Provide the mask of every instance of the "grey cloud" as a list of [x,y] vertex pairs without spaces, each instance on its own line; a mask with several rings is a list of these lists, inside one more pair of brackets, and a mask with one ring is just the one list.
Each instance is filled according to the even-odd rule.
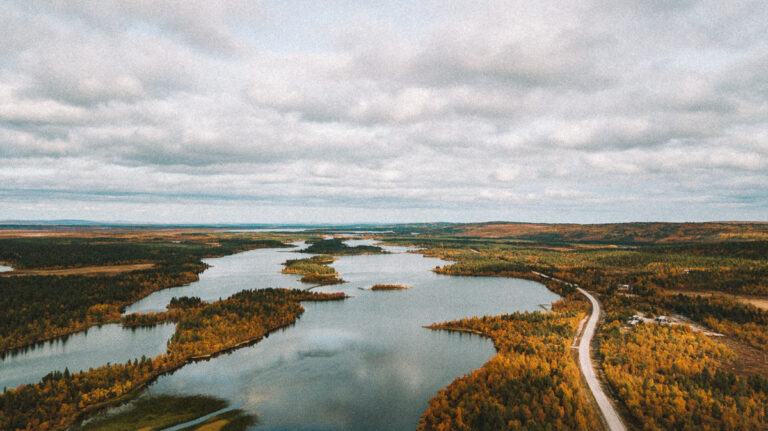
[[[166,199],[186,200],[222,217],[210,202],[220,202],[240,218],[254,205],[273,206],[273,215],[303,206],[354,208],[353,214],[382,214],[385,207],[402,217],[413,214],[492,218],[543,217],[578,215],[582,221],[604,221],[597,212],[621,219],[640,214],[656,219],[671,214],[706,214],[723,218],[767,213],[768,108],[765,104],[768,12],[759,2],[595,2],[426,2],[414,8],[414,25],[372,12],[348,22],[311,16],[299,21],[318,25],[305,31],[317,39],[287,47],[248,29],[268,22],[270,29],[285,24],[269,3],[214,2],[12,2],[0,5],[0,19],[10,35],[0,43],[0,184],[15,215],[43,209],[28,202],[48,197],[62,204],[87,200],[93,208],[120,208],[142,217]],[[659,213],[637,211],[642,202],[653,202]]]
[[237,38],[228,27],[228,21],[249,18],[256,18],[262,15],[257,2],[225,0],[216,2],[163,0],[122,2],[118,1],[94,1],[74,2],[50,0],[31,3],[24,2],[22,7],[36,14],[52,14],[63,20],[74,19],[109,32],[124,31],[134,26],[145,27],[147,31],[165,32],[178,37],[181,41],[213,52],[234,51],[239,45]]
[[10,95],[11,91],[5,91],[0,86],[0,122],[5,122],[19,124],[76,124],[84,122],[87,111],[81,107],[64,104],[53,100],[19,100]]
[[184,48],[179,49],[163,40],[156,40],[130,34],[120,40],[112,36],[96,34],[86,41],[77,38],[54,42],[50,45],[26,52],[19,57],[17,68],[27,79],[20,84],[19,95],[34,98],[52,98],[65,103],[91,105],[113,101],[135,102],[147,98],[161,98],[173,91],[192,90],[199,86],[200,74],[195,68],[211,67],[211,61],[196,58]]

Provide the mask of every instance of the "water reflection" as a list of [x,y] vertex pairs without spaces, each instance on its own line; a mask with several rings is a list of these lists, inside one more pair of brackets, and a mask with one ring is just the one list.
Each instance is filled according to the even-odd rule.
[[[150,387],[150,393],[192,394],[199,393],[227,399],[236,407],[257,415],[261,421],[256,429],[277,430],[359,429],[376,430],[413,429],[426,408],[428,399],[458,376],[479,367],[494,354],[491,342],[483,337],[426,330],[422,327],[433,322],[469,316],[507,313],[519,310],[536,310],[539,304],[555,301],[558,297],[539,284],[524,280],[481,277],[451,277],[434,274],[429,270],[446,262],[410,253],[404,247],[385,247],[393,254],[340,257],[333,265],[348,283],[316,288],[322,291],[343,291],[354,297],[343,302],[305,303],[306,312],[294,326],[280,331],[257,344],[208,361],[188,365],[172,375],[162,377]],[[401,283],[414,286],[408,291],[375,292],[358,290],[378,283]],[[285,279],[279,285],[295,283],[295,277],[277,274],[282,257],[270,258],[275,264],[268,274],[252,273],[254,281],[276,275]],[[371,244],[371,240],[351,240],[348,245]],[[242,261],[251,268],[257,268],[258,263]]]
[[258,249],[218,258],[202,259],[210,267],[200,274],[199,280],[188,285],[166,289],[153,293],[126,308],[124,314],[165,311],[167,305],[173,297],[188,296],[197,296],[208,302],[226,298],[245,289],[272,287],[297,288],[307,288],[305,284],[300,283],[297,276],[287,276],[280,273],[282,262],[288,259],[293,259],[303,256],[296,253],[297,247],[304,247],[304,242],[296,242],[293,249]]
[[[446,262],[412,253],[406,247],[384,247],[390,254],[340,257],[333,265],[348,283],[315,288],[319,291],[342,291],[353,297],[341,302],[303,303],[306,311],[295,325],[280,330],[256,344],[207,361],[191,363],[170,375],[160,377],[148,390],[148,394],[205,394],[227,399],[234,407],[259,416],[258,430],[320,430],[352,429],[385,430],[414,429],[430,397],[457,377],[483,365],[494,353],[491,341],[479,336],[432,331],[422,327],[431,323],[460,318],[539,309],[539,305],[555,301],[558,297],[536,282],[506,278],[441,276],[430,271]],[[162,352],[173,331],[172,323],[136,332],[109,325],[6,357],[0,364],[0,386],[13,386],[23,381],[35,381],[51,370],[68,367],[71,371],[112,362],[122,362],[145,353],[149,357]],[[199,282],[157,292],[128,307],[126,312],[162,311],[173,296],[198,296],[207,301],[225,298],[243,289],[271,287],[306,288],[296,275],[280,274],[282,261],[308,256],[294,252],[305,245],[297,242],[294,249],[261,249],[204,261],[212,266],[201,274]],[[410,285],[410,290],[383,292],[358,289],[381,283]],[[369,245],[375,241],[352,239],[347,245]]]
[[164,324],[149,328],[123,328],[115,323],[90,328],[86,331],[8,352],[0,360],[0,388],[9,388],[28,383],[35,383],[48,373],[55,370],[62,371],[66,368],[73,372],[104,365],[109,362],[114,363],[123,363],[130,359],[139,358],[143,355],[153,357],[166,351],[167,340],[172,336],[175,324]]
[[[4,387],[14,387],[23,383],[36,383],[46,374],[55,370],[62,371],[68,367],[71,372],[104,365],[108,362],[117,363],[144,356],[151,357],[165,352],[167,343],[174,331],[175,324],[167,324],[149,328],[123,328],[115,324],[108,324],[46,342],[8,352],[0,358],[0,391]],[[307,286],[298,282],[298,277],[279,274],[280,264],[287,259],[301,256],[286,249],[261,249],[218,258],[204,259],[211,267],[202,273],[199,281],[186,286],[159,291],[127,307],[126,313],[135,312],[164,311],[173,296],[199,296],[205,300],[211,301],[227,297],[242,290],[268,286],[296,288]],[[303,242],[294,245],[305,246]]]

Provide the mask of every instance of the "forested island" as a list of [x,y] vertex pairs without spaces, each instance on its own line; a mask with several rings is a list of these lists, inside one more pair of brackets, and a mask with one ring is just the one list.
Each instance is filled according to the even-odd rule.
[[345,239],[341,238],[333,238],[331,239],[319,239],[306,241],[311,244],[300,252],[304,253],[321,254],[337,256],[352,255],[375,254],[383,254],[387,252],[379,246],[369,245],[364,245],[350,246],[344,243]]
[[376,284],[371,287],[370,290],[375,291],[385,291],[400,290],[404,290],[411,289],[413,286],[409,286],[400,284]]
[[344,283],[343,279],[339,278],[339,274],[329,265],[335,260],[334,256],[322,254],[303,259],[290,259],[282,264],[286,267],[281,271],[286,274],[295,274],[302,275],[300,281],[307,283],[322,285],[328,285]]

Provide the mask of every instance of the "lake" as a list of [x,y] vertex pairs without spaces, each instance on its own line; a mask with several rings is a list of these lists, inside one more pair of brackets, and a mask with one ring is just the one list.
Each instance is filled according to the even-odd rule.
[[[390,430],[413,429],[426,408],[429,398],[459,376],[481,366],[496,353],[489,339],[474,335],[428,330],[423,325],[466,317],[539,310],[559,297],[537,282],[508,278],[443,276],[430,270],[447,262],[413,253],[403,247],[384,247],[391,254],[342,257],[332,264],[348,283],[315,288],[319,292],[345,292],[352,297],[344,301],[303,303],[306,311],[294,325],[277,331],[258,343],[206,361],[191,363],[171,374],[159,377],[142,396],[157,394],[207,394],[228,400],[233,408],[241,408],[259,417],[258,430]],[[173,296],[198,296],[207,301],[225,298],[243,289],[271,287],[306,288],[296,275],[280,274],[282,261],[309,256],[289,249],[261,249],[204,260],[210,266],[194,284],[156,292],[128,307],[125,312],[162,311]],[[133,332],[110,324],[71,337],[62,347],[53,342],[43,346],[40,355],[46,359],[35,367],[62,370],[67,356],[89,366],[141,356],[145,350],[163,349],[172,332],[172,324]],[[0,376],[13,369],[18,376],[37,376],[31,366],[36,348],[0,362]],[[413,289],[397,291],[364,291],[374,284],[407,284]],[[371,240],[349,240],[348,245],[371,244]],[[75,339],[82,347],[66,349]],[[123,359],[104,356],[112,350]]]
[[[428,330],[422,327],[434,322],[472,316],[490,315],[537,309],[559,298],[540,284],[526,280],[485,277],[454,277],[435,274],[430,269],[447,262],[407,252],[406,248],[386,247],[393,254],[340,257],[333,265],[348,283],[315,289],[327,292],[342,291],[353,297],[342,302],[304,303],[306,311],[295,325],[277,332],[253,346],[207,361],[190,364],[171,375],[160,377],[149,389],[147,394],[205,394],[227,399],[232,405],[259,416],[258,430],[339,430],[343,429],[390,430],[413,429],[426,408],[429,398],[457,377],[483,365],[495,352],[489,340],[479,336]],[[260,259],[276,263],[266,273],[254,273],[246,287],[294,287],[297,276],[280,274],[276,280],[280,262],[298,255],[264,250],[240,254],[242,265],[261,269]],[[414,286],[410,290],[377,292],[362,289],[378,283],[394,283]],[[363,241],[349,241],[350,245],[370,243]],[[281,253],[275,259],[270,253]]]

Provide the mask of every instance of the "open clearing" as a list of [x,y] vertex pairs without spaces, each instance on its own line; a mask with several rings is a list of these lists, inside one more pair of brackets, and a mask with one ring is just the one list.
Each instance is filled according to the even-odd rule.
[[681,294],[688,296],[697,296],[708,297],[714,295],[726,296],[737,300],[740,302],[747,304],[751,304],[761,309],[768,310],[768,298],[759,296],[741,295],[737,295],[721,292],[697,291],[674,290],[670,293]]
[[42,275],[95,275],[116,274],[126,272],[149,269],[156,265],[153,263],[141,263],[137,264],[114,265],[100,266],[93,266],[72,268],[56,269],[46,269],[16,270],[4,273],[0,273],[1,276],[19,276]]
[[768,298],[761,298],[741,297],[736,297],[739,301],[751,304],[759,308],[763,309],[768,310]]

